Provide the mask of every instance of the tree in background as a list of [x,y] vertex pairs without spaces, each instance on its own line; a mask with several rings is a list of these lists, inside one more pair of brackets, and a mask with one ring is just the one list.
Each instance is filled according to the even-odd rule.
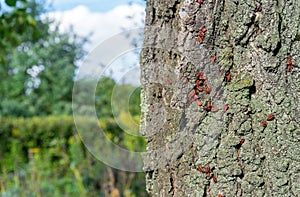
[[[37,115],[60,114],[71,114],[72,90],[76,67],[76,63],[82,56],[84,52],[82,47],[86,40],[71,33],[65,34],[60,33],[53,22],[45,19],[41,21],[40,16],[43,12],[43,7],[35,1],[29,1],[27,6],[31,11],[28,16],[35,19],[35,27],[39,30],[37,31],[30,29],[19,36],[19,40],[23,42],[17,47],[6,48],[6,61],[2,64],[0,73],[2,78],[1,83],[0,97],[2,101],[0,110],[2,115],[28,116]],[[31,36],[33,30],[36,36]],[[54,29],[50,31],[50,25]]]
[[145,47],[142,53],[142,118],[141,123],[142,133],[148,134],[148,150],[164,149],[159,154],[155,152],[146,156],[144,162],[147,173],[147,188],[152,196],[207,196],[211,197],[238,196],[298,196],[300,188],[299,169],[300,162],[299,145],[300,140],[299,97],[300,88],[299,67],[300,58],[299,25],[300,12],[299,1],[294,0],[260,1],[238,1],[234,0],[218,1],[199,1],[176,0],[166,1],[148,0],[146,12]]
[[[11,0],[7,0],[1,3],[0,30],[1,43],[0,44],[0,75],[1,79],[0,83],[1,87],[0,92],[0,96],[1,104],[0,109],[5,105],[7,109],[1,110],[3,115],[8,113],[15,114],[21,113],[20,115],[27,112],[21,107],[19,103],[12,101],[6,101],[4,96],[8,95],[7,82],[10,78],[9,73],[13,73],[12,72],[7,63],[7,58],[11,58],[12,53],[16,46],[20,44],[25,34],[30,35],[30,39],[32,39],[39,34],[36,25],[36,21],[33,16],[35,16],[34,12],[28,8],[28,2],[25,0],[21,1]],[[6,10],[2,9],[6,6]],[[12,93],[16,91],[13,89]]]
[[[30,32],[32,37],[39,35],[38,28],[36,28],[37,21],[35,19],[36,15],[35,11],[31,9],[29,5],[30,3],[26,0],[5,0],[0,6],[0,35],[1,39],[0,46],[0,59],[2,63],[6,61],[7,55],[10,51],[10,50],[22,42],[21,38],[23,34]],[[7,10],[3,10],[5,5],[8,7]]]

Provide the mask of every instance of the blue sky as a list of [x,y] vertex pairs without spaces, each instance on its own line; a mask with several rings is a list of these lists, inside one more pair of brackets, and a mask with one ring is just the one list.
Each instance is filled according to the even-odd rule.
[[110,10],[117,6],[129,4],[143,4],[141,5],[145,6],[145,1],[143,0],[50,0],[50,2],[52,2],[54,10],[59,11],[63,11],[72,9],[79,5],[83,5],[87,7],[93,12],[105,12]]

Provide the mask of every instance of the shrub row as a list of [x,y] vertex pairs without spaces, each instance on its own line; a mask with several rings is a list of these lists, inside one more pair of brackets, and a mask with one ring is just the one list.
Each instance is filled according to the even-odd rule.
[[49,146],[49,145],[54,138],[63,138],[67,139],[73,134],[75,130],[75,126],[74,122],[73,117],[69,116],[50,116],[46,117],[20,118],[6,118],[0,117],[0,151],[3,152],[10,150],[10,144],[12,140],[16,140],[20,143],[27,148],[32,148],[39,147],[41,148]]

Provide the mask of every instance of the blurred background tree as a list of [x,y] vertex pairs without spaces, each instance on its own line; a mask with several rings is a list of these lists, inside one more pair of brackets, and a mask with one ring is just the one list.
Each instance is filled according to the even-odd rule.
[[[7,57],[7,53],[13,48],[22,42],[22,37],[24,40],[24,34],[30,34],[30,38],[36,38],[41,35],[38,30],[37,23],[39,19],[39,9],[35,6],[37,5],[34,1],[29,2],[26,0],[6,0],[1,4],[0,11],[0,19],[1,23],[0,30],[0,35],[1,39],[0,46],[0,61],[5,62]],[[2,9],[6,7],[6,10]]]
[[[6,0],[0,2],[2,6],[0,12],[0,88],[0,196],[111,196],[118,193],[122,196],[132,197],[137,196],[146,196],[144,174],[124,172],[112,169],[95,159],[84,147],[76,130],[72,114],[72,91],[78,63],[85,53],[83,47],[87,40],[71,32],[65,33],[59,32],[58,27],[53,21],[41,17],[46,10],[45,1],[25,0]],[[95,95],[95,105],[100,124],[109,139],[121,146],[131,150],[143,150],[145,146],[144,138],[137,138],[126,133],[119,127],[116,118],[125,126],[128,119],[133,119],[139,125],[140,113],[140,89],[130,85],[118,84],[111,78],[103,77],[98,83]],[[111,103],[111,98],[114,88],[122,90],[135,90],[129,100],[129,114],[121,107],[116,114],[112,114]],[[84,110],[85,106],[74,106]],[[123,100],[122,106],[127,104]],[[130,125],[126,127],[130,130]],[[81,117],[86,121],[85,117]]]
[[[16,48],[14,45],[6,46],[6,54],[2,54],[4,61],[1,67],[1,85],[0,96],[2,103],[0,110],[2,115],[23,116],[58,114],[66,113],[71,115],[71,100],[73,81],[76,67],[76,63],[84,54],[82,46],[87,40],[71,33],[65,34],[60,33],[54,23],[48,20],[41,20],[40,16],[44,11],[40,4],[35,1],[26,2],[27,9],[22,8],[31,12],[26,11],[27,17],[34,19],[34,27],[30,28],[25,28],[18,36],[19,44]],[[50,31],[51,26],[54,30]],[[14,111],[14,113],[9,112]]]

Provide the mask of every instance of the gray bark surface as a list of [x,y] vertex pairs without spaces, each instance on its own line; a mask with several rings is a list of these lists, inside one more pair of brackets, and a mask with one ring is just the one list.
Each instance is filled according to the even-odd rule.
[[[141,54],[142,108],[141,133],[147,136],[147,149],[154,152],[144,156],[144,168],[147,173],[147,190],[153,196],[204,196],[276,196],[300,196],[300,140],[299,113],[300,75],[299,71],[300,53],[300,9],[298,0],[204,0],[200,3],[192,0],[147,0],[145,38],[145,47]],[[196,91],[199,98],[195,100],[190,98],[197,79],[197,72],[202,73],[211,91],[207,93]],[[275,119],[268,121],[267,118],[271,113]],[[199,172],[205,170],[206,166],[210,167],[209,172]],[[212,102],[212,111],[206,107]],[[202,101],[202,106],[198,106],[198,101]],[[228,110],[223,108],[228,104]],[[289,57],[292,63],[288,63]]]

